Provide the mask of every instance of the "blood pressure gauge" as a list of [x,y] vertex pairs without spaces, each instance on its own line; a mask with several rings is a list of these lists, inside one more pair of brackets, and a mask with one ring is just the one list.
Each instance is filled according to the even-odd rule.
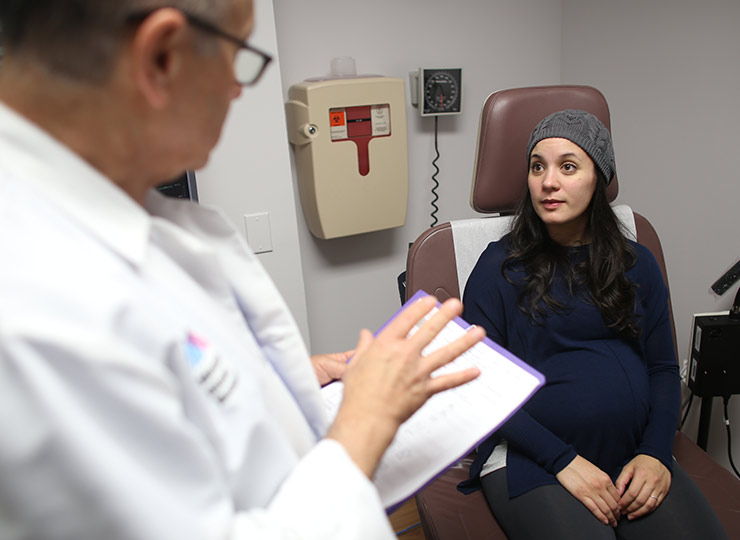
[[456,114],[461,113],[461,93],[462,89],[461,78],[461,68],[443,69],[419,68],[419,96],[420,112],[422,116],[430,116]]

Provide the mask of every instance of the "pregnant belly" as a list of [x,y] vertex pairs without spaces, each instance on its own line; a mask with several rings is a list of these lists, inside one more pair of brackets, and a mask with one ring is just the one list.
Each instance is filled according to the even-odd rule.
[[639,437],[647,422],[649,407],[648,383],[646,371],[634,354],[605,354],[592,351],[574,351],[553,356],[541,368],[548,382],[530,401],[525,408],[533,417],[564,441],[573,443],[585,437],[604,437],[609,440],[622,437],[632,438]]

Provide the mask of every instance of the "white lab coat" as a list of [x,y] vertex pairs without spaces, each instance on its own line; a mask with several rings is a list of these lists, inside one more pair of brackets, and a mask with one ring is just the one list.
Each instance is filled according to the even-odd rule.
[[216,211],[151,192],[145,211],[89,165],[0,103],[0,371],[0,539],[268,539],[393,538],[376,491],[336,441],[320,440],[327,427],[315,376],[295,324],[273,284],[241,238]]

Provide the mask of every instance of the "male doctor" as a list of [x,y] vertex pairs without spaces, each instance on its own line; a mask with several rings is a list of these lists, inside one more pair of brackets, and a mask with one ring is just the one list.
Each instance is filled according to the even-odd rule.
[[247,43],[253,23],[251,0],[1,0],[0,11],[5,50],[0,75],[0,385],[0,539],[341,539],[394,537],[370,478],[399,426],[432,395],[474,379],[478,371],[470,370],[431,379],[430,374],[482,339],[479,328],[435,354],[422,358],[420,351],[460,309],[459,301],[448,302],[410,339],[405,335],[432,308],[432,300],[419,301],[376,338],[362,330],[353,358],[344,372],[345,398],[331,427],[324,416],[318,386],[332,378],[332,356],[315,357],[317,376],[294,323],[276,289],[238,234],[212,209],[162,197],[153,187],[183,170],[202,167],[217,140],[231,100],[258,79],[270,58]]

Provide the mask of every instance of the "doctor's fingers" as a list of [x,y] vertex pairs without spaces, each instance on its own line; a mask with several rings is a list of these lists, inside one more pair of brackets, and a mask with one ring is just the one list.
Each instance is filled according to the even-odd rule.
[[480,375],[480,369],[475,367],[464,369],[451,373],[434,377],[432,377],[428,386],[429,396],[460,386],[473,380]]
[[424,296],[409,305],[401,311],[377,334],[377,338],[384,339],[396,339],[400,338],[405,339],[414,327],[422,325],[426,317],[430,317],[436,310],[437,300],[434,296]]
[[[441,347],[428,355],[422,360],[424,368],[427,372],[430,375],[440,368],[455,360],[458,357],[463,354],[482,340],[486,334],[484,328],[477,326],[471,326],[463,335],[448,344]],[[441,375],[433,378],[435,380],[440,379],[444,380],[447,375]]]
[[461,314],[462,310],[462,305],[459,299],[448,299],[437,308],[434,307],[418,319],[414,325],[415,329],[412,335],[408,338],[409,344],[415,353],[420,354],[426,346],[430,344],[445,326],[453,319]]

